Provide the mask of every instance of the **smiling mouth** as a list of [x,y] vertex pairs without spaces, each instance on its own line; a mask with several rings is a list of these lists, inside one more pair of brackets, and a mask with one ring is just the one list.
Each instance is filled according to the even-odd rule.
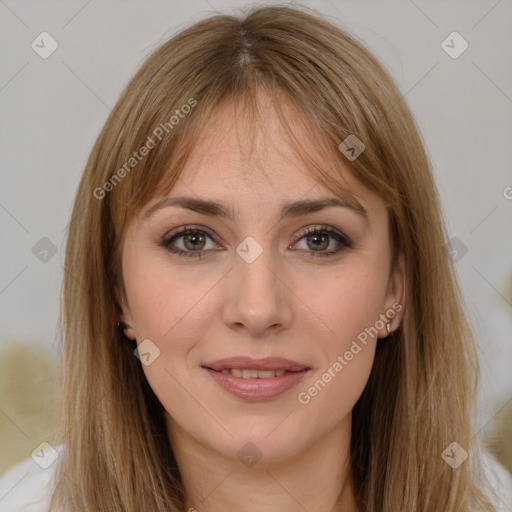
[[299,362],[280,357],[272,357],[258,358],[242,355],[206,362],[202,366],[219,386],[232,395],[248,401],[262,401],[276,398],[298,384],[305,376],[311,372],[311,368]]
[[[202,366],[204,370],[208,372],[215,382],[228,393],[246,401],[254,402],[275,399],[298,384],[303,378],[311,372],[310,368],[297,363],[266,360],[265,362],[251,363],[246,360],[242,361],[238,360],[231,360],[229,365],[224,362],[217,362]],[[246,366],[257,366],[257,368],[247,368]],[[237,367],[232,369],[231,365]]]
[[236,368],[228,369],[216,370],[212,368],[206,368],[227,375],[232,375],[236,377],[240,377],[246,379],[267,379],[272,378],[279,377],[287,373],[286,370],[267,370],[245,369],[240,369]]

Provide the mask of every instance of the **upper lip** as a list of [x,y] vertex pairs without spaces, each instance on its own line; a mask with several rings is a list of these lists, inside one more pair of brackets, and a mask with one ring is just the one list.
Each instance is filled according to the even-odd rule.
[[277,357],[269,357],[257,359],[246,356],[236,356],[234,357],[226,358],[203,364],[202,366],[208,368],[218,371],[225,369],[241,369],[262,370],[301,371],[309,368],[305,365],[288,359]]

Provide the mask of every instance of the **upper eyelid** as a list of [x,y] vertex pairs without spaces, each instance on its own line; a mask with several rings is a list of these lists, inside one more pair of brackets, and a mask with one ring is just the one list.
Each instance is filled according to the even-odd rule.
[[193,230],[201,231],[205,233],[210,236],[214,240],[216,240],[217,236],[213,231],[208,228],[204,226],[196,225],[185,225],[174,229],[165,234],[162,238],[166,239],[170,239],[174,237],[178,237],[186,235],[188,231],[195,231]]

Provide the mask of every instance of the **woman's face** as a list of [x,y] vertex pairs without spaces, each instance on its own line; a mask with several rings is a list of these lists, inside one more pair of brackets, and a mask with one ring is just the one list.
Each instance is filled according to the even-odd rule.
[[[351,194],[337,204],[315,206],[309,202],[341,199],[314,180],[290,145],[269,102],[263,130],[258,130],[254,153],[242,153],[239,144],[250,136],[242,123],[235,124],[231,103],[220,108],[189,160],[180,179],[167,198],[187,198],[189,207],[155,197],[128,227],[123,242],[122,264],[127,296],[123,320],[133,328],[147,380],[166,410],[170,438],[183,438],[230,458],[250,456],[269,462],[287,460],[304,452],[329,435],[350,436],[351,410],[363,391],[372,367],[377,339],[386,336],[387,313],[394,331],[398,325],[403,294],[402,265],[390,276],[390,254],[388,217],[384,201],[358,181],[347,167],[344,177]],[[217,206],[199,205],[200,201],[222,204],[222,210]],[[304,148],[309,147],[307,133],[302,132]],[[196,233],[174,233],[184,227]],[[219,214],[225,210],[233,216]]]

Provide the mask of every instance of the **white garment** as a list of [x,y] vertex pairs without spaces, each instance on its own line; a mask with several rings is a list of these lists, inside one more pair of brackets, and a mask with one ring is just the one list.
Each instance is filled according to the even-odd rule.
[[[54,484],[54,477],[58,462],[56,461],[46,469],[42,468],[30,457],[6,472],[0,479],[0,512],[48,512],[49,503]],[[484,452],[483,456],[484,464],[494,489],[498,496],[498,500],[491,498],[499,512],[512,512],[512,476],[504,467],[490,456]],[[59,454],[64,450],[64,444],[55,447]]]
[[[55,483],[54,481],[55,473],[58,463],[58,459],[53,462],[50,466],[44,469],[31,458],[28,458],[7,471],[0,479],[0,512],[47,512],[49,508],[50,499]],[[55,447],[60,456],[63,451],[64,445],[60,445]],[[43,465],[46,465],[49,461],[45,460]],[[37,460],[37,456],[33,457]]]

